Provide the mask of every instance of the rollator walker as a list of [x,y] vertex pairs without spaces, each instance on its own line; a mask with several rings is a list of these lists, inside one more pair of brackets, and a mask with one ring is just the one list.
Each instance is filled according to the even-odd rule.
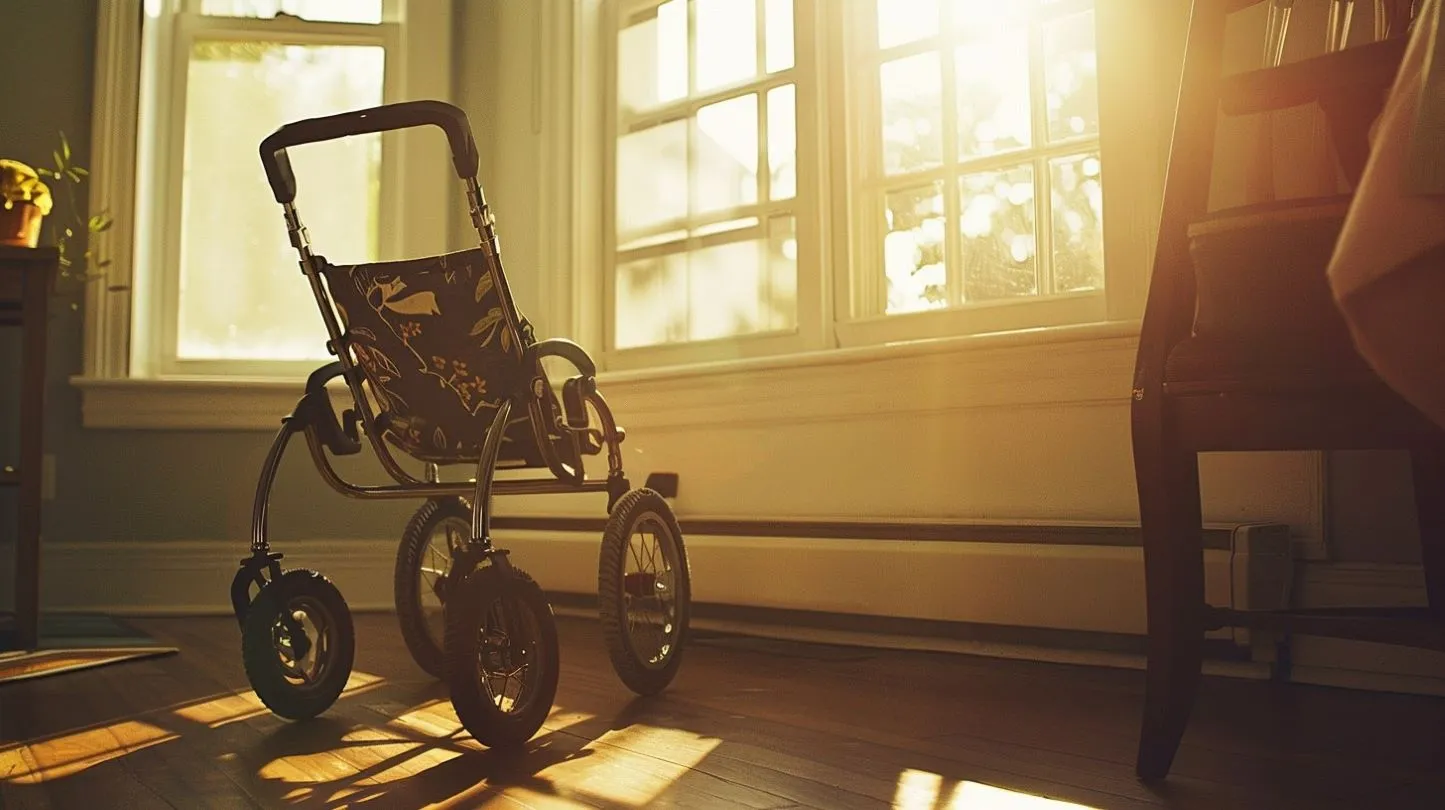
[[[566,339],[537,340],[512,298],[501,261],[494,221],[477,178],[478,152],[464,111],[440,101],[410,101],[286,124],[260,145],[261,161],[330,337],[326,347],[337,359],[313,371],[294,410],[285,417],[262,468],[254,503],[250,557],[243,559],[230,589],[247,675],[260,700],[275,714],[297,721],[322,714],[341,696],[352,670],[356,642],[349,607],[334,583],[316,570],[284,568],[267,540],[267,501],[289,439],[302,433],[321,477],[340,494],[359,499],[425,498],[402,533],[394,569],[394,599],[403,638],[417,666],[447,684],[457,716],[477,741],[492,747],[519,746],[537,733],[553,704],[560,674],[555,616],[541,588],[489,535],[493,495],[607,492],[607,513],[598,562],[599,616],[611,664],[624,684],[642,696],[660,692],[674,681],[690,621],[690,572],[679,524],[661,489],[670,487],[666,475],[633,489],[624,473],[620,445],[625,437],[597,386],[595,364],[583,348]],[[444,130],[457,176],[463,181],[480,246],[426,258],[335,266],[313,250],[294,203],[297,185],[286,149],[297,145],[426,125]],[[394,484],[362,486],[341,479],[328,458],[361,453],[362,433]],[[566,360],[578,371],[555,389],[541,363],[548,356]],[[340,376],[354,404],[338,417],[325,386]],[[588,478],[583,458],[607,451],[607,476]],[[551,475],[495,481],[497,468],[547,470]],[[443,482],[442,468],[461,465],[475,475]],[[421,477],[402,469],[396,451],[424,465]]]

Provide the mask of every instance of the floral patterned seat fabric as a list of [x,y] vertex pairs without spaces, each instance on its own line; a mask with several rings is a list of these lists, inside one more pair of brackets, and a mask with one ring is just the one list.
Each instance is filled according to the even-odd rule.
[[[526,390],[536,369],[526,369],[517,337],[505,322],[500,298],[480,247],[469,250],[413,260],[342,266],[325,265],[323,272],[355,356],[372,391],[385,437],[402,451],[418,460],[442,463],[476,461],[499,402]],[[501,461],[532,467],[545,467],[527,412],[514,408],[503,439]]]

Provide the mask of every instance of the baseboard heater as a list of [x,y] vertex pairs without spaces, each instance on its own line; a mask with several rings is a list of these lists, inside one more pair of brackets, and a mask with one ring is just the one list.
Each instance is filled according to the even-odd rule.
[[[694,574],[694,599],[700,621],[726,627],[752,626],[757,632],[837,634],[844,628],[879,639],[923,636],[980,650],[1021,644],[1036,650],[1093,650],[1132,655],[1140,646],[1146,625],[1143,557],[1137,525],[1080,523],[771,521],[706,520],[684,516],[683,522]],[[104,612],[115,615],[228,613],[227,588],[235,565],[236,541],[106,541],[48,543],[43,588],[46,612]],[[1287,605],[1294,576],[1287,525],[1242,522],[1205,528],[1206,596],[1209,603],[1256,610]],[[600,525],[583,518],[498,517],[495,539],[557,599],[559,607],[595,616]],[[288,565],[315,567],[333,578],[355,610],[390,610],[396,539],[296,540],[282,544]],[[1213,655],[1235,660],[1251,642],[1242,629],[1211,633]],[[8,560],[0,554],[0,577]]]
[[[977,651],[1026,649],[1136,656],[1144,654],[1146,619],[1142,548],[1138,528],[1124,525],[882,524],[809,524],[769,522],[763,531],[746,532],[742,522],[685,522],[695,582],[694,615],[700,626],[802,639],[869,639],[871,643],[961,647]],[[1275,523],[1243,523],[1206,526],[1206,602],[1242,609],[1276,609],[1289,606],[1295,574],[1289,526]],[[559,612],[585,615],[596,612],[595,570],[579,570],[573,582],[557,575],[565,560],[589,559],[581,544],[596,542],[583,533],[533,524],[499,530],[499,538],[543,578]],[[1206,653],[1217,661],[1271,660],[1274,652],[1270,639],[1251,639],[1247,629],[1212,631]]]

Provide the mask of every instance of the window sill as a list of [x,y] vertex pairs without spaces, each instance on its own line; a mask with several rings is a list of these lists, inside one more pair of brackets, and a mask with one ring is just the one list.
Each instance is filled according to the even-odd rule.
[[[1135,320],[926,340],[664,368],[601,372],[598,385],[626,428],[677,427],[846,418],[954,410],[959,408],[1037,406],[1127,401],[1140,324]],[[304,380],[262,378],[108,378],[77,376],[70,381],[82,394],[82,424],[85,428],[218,431],[275,431],[303,393]],[[331,387],[339,409],[349,399],[343,385],[334,379]]]
[[624,384],[671,381],[726,375],[745,375],[757,373],[950,355],[965,356],[1017,351],[1046,346],[1058,347],[1075,346],[1094,347],[1103,342],[1125,342],[1135,347],[1140,331],[1140,322],[1136,320],[1034,328],[951,337],[896,341],[875,345],[802,352],[769,357],[741,359],[646,369],[605,372],[599,374],[599,384]]
[[[293,380],[260,378],[181,377],[165,378],[111,378],[76,376],[70,382],[81,391],[82,427],[102,429],[226,430],[267,431],[279,429],[282,418],[290,413],[304,392],[305,378]],[[345,387],[338,380],[327,388],[345,397]]]

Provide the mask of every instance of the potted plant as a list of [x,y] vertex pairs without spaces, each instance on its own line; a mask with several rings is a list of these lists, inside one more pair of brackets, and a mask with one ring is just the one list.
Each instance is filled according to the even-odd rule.
[[17,160],[0,159],[0,244],[34,247],[40,245],[44,226],[55,205],[57,194],[43,179],[48,179],[64,192],[62,200],[69,220],[52,221],[53,244],[58,248],[60,269],[57,283],[82,283],[104,277],[106,268],[111,262],[107,259],[96,262],[93,272],[89,267],[92,253],[88,245],[81,255],[79,265],[72,257],[72,242],[80,228],[93,235],[109,229],[113,220],[106,211],[83,218],[75,193],[89,175],[86,169],[73,163],[71,149],[65,134],[61,131],[59,147],[53,151],[54,168],[34,168]]

